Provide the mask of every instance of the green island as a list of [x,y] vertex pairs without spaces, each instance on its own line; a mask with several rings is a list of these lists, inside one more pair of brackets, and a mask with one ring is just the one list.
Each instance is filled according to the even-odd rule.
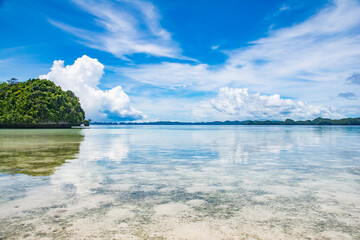
[[51,81],[38,79],[29,79],[28,81],[18,82],[14,78],[6,82],[0,83],[0,128],[69,128],[73,126],[80,126],[83,122],[86,126],[85,114],[84,111],[81,107],[78,96],[77,98],[72,91],[63,91],[61,88]]

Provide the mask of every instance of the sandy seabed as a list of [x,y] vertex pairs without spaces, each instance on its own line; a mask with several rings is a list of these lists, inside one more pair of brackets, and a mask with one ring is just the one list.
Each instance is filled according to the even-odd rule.
[[[211,240],[216,239],[360,239],[360,157],[358,148],[360,143],[360,128],[337,128],[226,127],[143,127],[126,129],[92,129],[80,130],[77,136],[54,131],[38,133],[30,130],[16,133],[0,132],[0,170],[11,171],[0,173],[0,239],[177,239]],[[45,158],[47,164],[42,166],[42,176],[33,176],[40,158]],[[72,154],[67,160],[55,158],[64,151]],[[19,167],[29,167],[28,171],[17,172]],[[19,152],[32,156],[26,160]],[[50,135],[45,142],[44,135]]]

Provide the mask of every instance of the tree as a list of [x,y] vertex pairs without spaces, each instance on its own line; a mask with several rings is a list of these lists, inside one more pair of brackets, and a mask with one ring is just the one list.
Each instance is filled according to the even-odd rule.
[[17,84],[18,79],[14,78],[12,78],[6,81],[11,85],[16,84]]

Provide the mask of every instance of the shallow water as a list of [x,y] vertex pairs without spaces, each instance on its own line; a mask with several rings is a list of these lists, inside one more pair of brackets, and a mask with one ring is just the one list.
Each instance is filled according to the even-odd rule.
[[45,130],[0,130],[0,239],[142,239],[360,239],[360,127],[318,126],[119,126],[93,126],[89,129]]

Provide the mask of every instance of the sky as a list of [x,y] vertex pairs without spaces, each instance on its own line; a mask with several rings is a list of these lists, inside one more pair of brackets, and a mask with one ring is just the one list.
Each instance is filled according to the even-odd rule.
[[360,0],[229,0],[225,1],[219,0],[71,0],[0,0],[0,82],[14,77],[22,81],[32,78],[50,79],[64,90],[71,90],[78,96],[87,117],[94,121],[212,121],[237,120],[284,120],[288,118],[302,120],[324,117],[336,119],[347,117],[360,117]]

